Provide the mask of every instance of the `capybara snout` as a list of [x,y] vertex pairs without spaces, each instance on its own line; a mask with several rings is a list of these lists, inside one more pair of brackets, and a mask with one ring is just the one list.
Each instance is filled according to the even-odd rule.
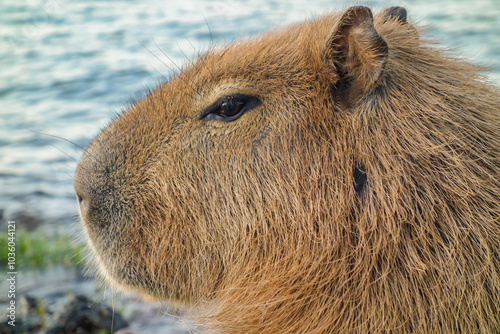
[[239,333],[496,333],[500,325],[500,91],[480,75],[481,69],[454,57],[427,41],[402,7],[391,7],[375,15],[366,7],[358,6],[209,50],[110,123],[88,147],[76,171],[75,184],[83,225],[100,274],[110,283],[124,290],[137,290],[154,298],[196,306],[196,314],[206,329]]

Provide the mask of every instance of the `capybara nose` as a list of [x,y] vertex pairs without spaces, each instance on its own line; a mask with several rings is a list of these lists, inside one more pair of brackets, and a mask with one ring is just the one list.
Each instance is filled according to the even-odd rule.
[[90,205],[90,199],[88,195],[79,184],[80,183],[75,183],[74,185],[77,201],[78,203],[81,216],[84,218],[88,216],[88,212]]

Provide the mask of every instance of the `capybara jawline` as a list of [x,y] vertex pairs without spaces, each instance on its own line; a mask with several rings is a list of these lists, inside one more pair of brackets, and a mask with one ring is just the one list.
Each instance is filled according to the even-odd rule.
[[481,74],[482,69],[456,58],[426,40],[402,7],[391,7],[374,16],[368,7],[356,6],[337,14],[332,14],[210,50],[114,120],[89,146],[76,170],[75,185],[83,225],[103,276],[119,287],[135,289],[157,298],[196,306],[196,316],[206,329],[238,333],[497,333],[500,325],[500,94]]

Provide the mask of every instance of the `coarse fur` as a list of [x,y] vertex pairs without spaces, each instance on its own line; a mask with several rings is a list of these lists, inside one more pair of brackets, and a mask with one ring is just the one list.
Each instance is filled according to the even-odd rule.
[[[406,20],[406,11],[396,6],[373,17],[366,7],[352,7],[344,13],[328,15],[211,50],[114,120],[89,146],[78,167],[74,180],[85,230],[102,275],[118,288],[138,290],[157,299],[199,306],[197,315],[205,328],[233,333],[497,333],[500,325],[500,91],[479,74],[481,69],[454,57],[422,38],[418,27]],[[261,103],[232,122],[199,118],[203,111],[223,95],[244,94],[257,97]]]

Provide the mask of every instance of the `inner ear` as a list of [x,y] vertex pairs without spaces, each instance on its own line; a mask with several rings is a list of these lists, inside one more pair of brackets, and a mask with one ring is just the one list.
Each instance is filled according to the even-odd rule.
[[373,19],[373,14],[369,8],[362,6],[355,6],[348,9],[333,28],[327,40],[325,54],[329,64],[333,64],[340,77],[348,80],[349,85],[339,83],[340,89],[355,89],[364,91],[374,86],[379,78],[388,54],[388,46],[385,40],[379,35],[374,26]]

